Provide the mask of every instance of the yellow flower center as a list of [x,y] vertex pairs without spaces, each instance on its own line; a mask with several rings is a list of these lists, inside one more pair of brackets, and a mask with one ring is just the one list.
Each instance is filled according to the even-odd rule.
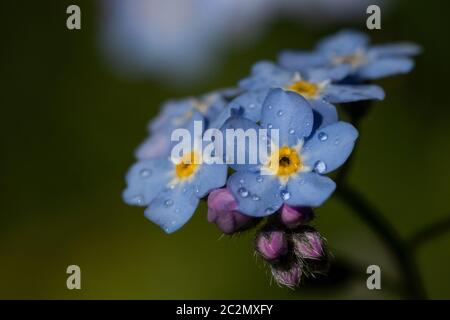
[[293,83],[287,87],[287,90],[290,90],[298,93],[303,96],[307,98],[313,98],[317,95],[319,88],[316,84],[304,80],[300,80]]
[[199,163],[199,158],[197,154],[193,151],[189,153],[185,155],[184,155],[180,162],[181,163],[176,164],[175,169],[175,174],[177,178],[183,180],[183,179],[187,179],[193,175],[196,171],[198,169]]
[[286,146],[284,146],[279,149],[275,151],[270,155],[267,167],[278,176],[282,178],[286,178],[293,174],[294,174],[301,170],[303,166],[299,153],[296,149]]

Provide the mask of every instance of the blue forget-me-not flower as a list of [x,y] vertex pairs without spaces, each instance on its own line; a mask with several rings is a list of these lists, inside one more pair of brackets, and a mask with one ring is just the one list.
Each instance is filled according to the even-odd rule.
[[[275,129],[279,129],[279,144],[273,147],[267,159],[260,159],[260,165],[236,166],[237,171],[228,178],[227,186],[237,200],[239,211],[250,216],[260,217],[273,214],[285,203],[291,206],[306,206],[315,207],[319,206],[331,195],[335,188],[335,183],[329,178],[325,174],[336,169],[345,162],[352,150],[358,134],[356,129],[348,123],[339,122],[314,130],[314,118],[312,108],[305,98],[294,92],[281,89],[272,89],[263,103],[261,120],[260,125],[248,119],[241,117],[233,117],[226,121],[222,129],[233,127]],[[262,174],[264,169],[267,174]]]
[[291,70],[303,71],[313,68],[321,68],[325,67],[331,71],[337,69],[348,68],[350,76],[359,81],[377,79],[398,74],[402,74],[410,72],[414,65],[414,61],[410,57],[418,54],[421,50],[419,46],[413,43],[407,42],[379,45],[369,45],[369,39],[367,35],[360,32],[349,30],[343,30],[334,35],[327,37],[318,43],[313,52],[288,50],[282,52],[279,57],[279,63],[281,66]]

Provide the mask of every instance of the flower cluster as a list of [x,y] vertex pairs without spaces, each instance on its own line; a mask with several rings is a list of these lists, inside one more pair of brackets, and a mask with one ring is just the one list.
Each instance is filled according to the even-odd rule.
[[[319,42],[313,52],[282,52],[277,63],[262,61],[254,65],[249,76],[241,80],[235,88],[221,90],[196,98],[191,97],[165,103],[161,113],[148,126],[149,136],[136,151],[137,162],[129,169],[126,178],[127,186],[122,196],[126,203],[146,207],[145,216],[168,233],[176,231],[191,218],[202,198],[208,201],[208,221],[214,223],[224,234],[233,234],[263,224],[257,232],[255,240],[256,252],[269,264],[273,276],[278,284],[295,288],[303,277],[325,272],[328,264],[328,255],[323,237],[308,224],[314,218],[313,209],[320,206],[331,196],[337,185],[326,175],[339,168],[351,154],[359,132],[352,124],[340,121],[335,105],[366,100],[383,100],[384,89],[368,81],[386,76],[408,72],[414,67],[410,56],[418,53],[420,48],[410,43],[370,46],[366,35],[353,31],[342,31]],[[226,154],[224,163],[204,162],[197,144],[191,145],[189,150],[177,159],[170,157],[174,142],[170,140],[173,130],[182,128],[195,135],[194,123],[200,121],[204,128],[224,132],[229,129],[277,130],[277,140],[269,134],[266,141],[270,151],[265,158],[259,156],[256,163],[237,163],[229,160]],[[247,159],[250,155],[250,148],[242,151]]]

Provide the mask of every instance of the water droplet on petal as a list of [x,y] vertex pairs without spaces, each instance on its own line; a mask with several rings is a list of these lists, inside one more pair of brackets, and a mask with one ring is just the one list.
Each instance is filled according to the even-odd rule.
[[242,187],[238,189],[238,192],[241,197],[246,198],[249,194],[248,190],[246,188]]
[[269,105],[268,108],[270,110],[274,107],[271,105]]
[[257,201],[261,200],[259,199],[261,198],[257,195],[256,194],[252,195],[252,200]]
[[272,207],[269,207],[265,209],[265,213],[266,215],[270,214],[274,211]]
[[167,199],[166,201],[165,199],[164,205],[165,207],[169,207],[173,205],[173,200],[169,199]]
[[283,115],[283,111],[281,110],[280,109],[277,113],[277,116],[281,117]]
[[289,134],[294,134],[295,132],[295,130],[291,128],[290,130],[289,128]]
[[290,191],[284,190],[283,189],[280,193],[281,196],[284,201],[286,201],[290,199],[291,195],[289,192]]
[[250,109],[254,109],[255,108],[255,104],[251,104],[248,106]]
[[319,160],[319,161],[316,162],[314,167],[317,172],[320,173],[324,173],[326,171],[327,167],[325,163],[325,162]]
[[142,170],[141,168],[140,175],[143,178],[148,178],[152,173],[153,172],[149,169],[143,168]]
[[268,129],[272,129],[273,127],[274,126],[270,123],[267,125]]
[[259,176],[256,177],[256,181],[259,183],[263,182],[264,178],[263,177],[259,175]]
[[143,197],[140,195],[138,195],[134,197],[133,200],[136,204],[141,205],[143,202]]
[[321,141],[326,141],[328,139],[328,135],[324,132],[320,132],[318,135],[318,139]]
[[339,139],[335,139],[334,144],[337,145],[341,142],[340,141]]

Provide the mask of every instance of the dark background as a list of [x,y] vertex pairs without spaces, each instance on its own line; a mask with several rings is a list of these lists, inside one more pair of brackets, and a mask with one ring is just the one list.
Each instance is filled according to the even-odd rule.
[[[143,209],[125,205],[121,199],[125,172],[133,160],[133,150],[145,136],[146,122],[157,112],[159,104],[168,98],[200,94],[213,89],[233,85],[249,72],[251,64],[260,59],[274,59],[279,50],[285,48],[309,48],[321,37],[347,26],[365,30],[365,15],[356,23],[320,27],[279,19],[250,47],[230,50],[223,65],[206,81],[186,86],[179,86],[175,77],[172,85],[154,80],[127,78],[114,73],[105,62],[98,47],[98,6],[92,1],[2,1],[0,13],[1,35],[1,100],[0,298],[89,299],[121,298],[130,299],[167,298],[258,298],[277,299],[332,298],[403,298],[396,290],[396,281],[402,277],[386,247],[366,225],[334,196],[319,210],[315,225],[327,239],[337,261],[331,279],[320,284],[307,284],[297,291],[277,287],[270,279],[263,264],[253,256],[253,232],[230,238],[221,236],[220,232],[206,221],[206,212],[204,203],[190,222],[178,232],[168,236],[143,217]],[[404,40],[417,41],[424,49],[412,74],[390,78],[378,82],[386,91],[386,101],[376,103],[362,124],[359,145],[349,182],[378,207],[403,237],[407,238],[423,227],[449,215],[450,175],[450,112],[448,100],[450,66],[448,32],[449,1],[395,1],[388,15],[382,15],[382,31],[369,31],[374,43]],[[418,248],[415,256],[428,296],[432,298],[450,298],[450,233],[438,237]],[[66,30],[66,7],[73,3],[80,5],[82,12],[82,31]],[[382,291],[369,291],[366,287],[366,266],[376,264],[382,268]],[[66,266],[78,264],[82,271],[82,291],[69,291],[66,287]]]

